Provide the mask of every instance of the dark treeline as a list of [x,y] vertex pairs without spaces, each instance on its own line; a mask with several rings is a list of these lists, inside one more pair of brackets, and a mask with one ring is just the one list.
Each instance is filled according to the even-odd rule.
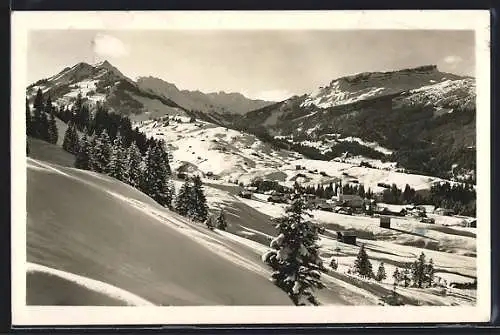
[[106,108],[101,104],[97,102],[94,113],[91,112],[87,104],[85,104],[81,95],[79,94],[71,108],[65,106],[61,106],[55,115],[64,122],[68,123],[72,122],[77,130],[81,132],[85,130],[89,136],[96,134],[98,137],[105,129],[111,141],[115,139],[119,132],[126,148],[134,141],[143,156],[151,145],[155,140],[151,138],[148,139],[137,127],[132,128],[132,123],[128,117],[116,113],[108,112]]
[[394,184],[384,190],[382,194],[381,200],[386,203],[393,204],[413,204],[417,205],[426,204],[431,204],[435,206],[453,210],[456,214],[470,216],[476,216],[476,192],[473,185],[465,183],[458,183],[451,185],[447,182],[432,184],[429,194],[424,196],[418,193],[407,184],[403,190],[399,188]]
[[470,216],[476,216],[476,192],[473,185],[465,183],[458,183],[451,185],[447,182],[440,184],[434,184],[431,188],[429,199],[431,203],[438,207],[452,209],[456,214]]
[[342,187],[342,193],[346,195],[358,195],[363,198],[373,199],[374,195],[371,189],[365,190],[364,184],[354,185],[346,184],[342,185],[332,182],[325,186],[320,184],[316,185],[301,186],[297,183],[294,184],[294,189],[297,189],[303,193],[315,195],[320,198],[329,199],[336,195],[338,187]]
[[55,116],[55,109],[51,101],[50,95],[45,102],[41,90],[38,90],[33,103],[33,110],[30,108],[28,100],[26,100],[26,135],[43,140],[53,144],[56,144],[58,140],[58,131]]

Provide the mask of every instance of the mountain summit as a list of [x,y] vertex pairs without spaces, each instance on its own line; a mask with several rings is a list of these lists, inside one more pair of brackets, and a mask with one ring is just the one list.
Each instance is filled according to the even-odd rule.
[[154,77],[142,77],[136,82],[127,77],[109,62],[105,61],[92,65],[82,62],[66,68],[54,76],[42,79],[28,86],[27,91],[28,97],[33,97],[39,87],[45,93],[49,94],[55,103],[61,105],[71,105],[79,93],[91,104],[99,102],[104,104],[111,110],[118,113],[129,115],[136,119],[145,119],[174,114],[184,114],[193,115],[217,121],[227,117],[244,114],[249,111],[263,107],[272,103],[260,100],[251,100],[238,93],[229,93],[221,92],[208,94],[196,91],[179,90],[175,85]]

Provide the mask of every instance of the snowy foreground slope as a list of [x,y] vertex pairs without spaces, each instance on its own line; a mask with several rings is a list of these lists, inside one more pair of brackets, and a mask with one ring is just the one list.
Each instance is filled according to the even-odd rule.
[[[262,178],[274,180],[291,187],[296,180],[302,184],[309,184],[328,183],[342,178],[345,183],[354,180],[375,192],[384,190],[377,183],[395,184],[403,190],[406,184],[417,190],[430,189],[432,184],[444,180],[436,177],[404,173],[395,171],[390,164],[382,163],[377,164],[371,159],[372,166],[380,165],[386,169],[370,168],[358,165],[361,160],[371,161],[363,158],[351,160],[350,162],[326,161],[308,159],[296,152],[275,149],[270,145],[259,140],[253,135],[222,127],[203,121],[189,122],[189,118],[177,117],[177,121],[146,121],[138,123],[139,129],[148,136],[164,140],[173,156],[173,167],[178,168],[182,166],[187,167],[190,172],[200,171],[204,174],[211,173],[226,181],[237,181],[246,184],[256,178]],[[297,170],[297,165],[302,166],[303,170]]]
[[[157,305],[281,305],[290,303],[287,297],[268,280],[266,271],[262,265],[256,265],[235,247],[225,244],[223,239],[201,227],[196,227],[175,214],[156,206],[152,200],[124,184],[99,175],[28,159],[28,224],[27,228],[28,262],[111,285]],[[50,281],[42,288],[44,293],[28,291],[28,302],[31,294],[44,294],[43,304],[61,304],[59,286],[57,281]],[[67,305],[78,301],[61,301]]]

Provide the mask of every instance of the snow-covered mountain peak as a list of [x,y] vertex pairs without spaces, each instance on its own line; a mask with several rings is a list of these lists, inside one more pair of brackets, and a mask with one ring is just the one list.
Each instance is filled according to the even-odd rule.
[[418,67],[386,72],[369,72],[359,73],[354,75],[341,77],[330,82],[328,86],[319,88],[308,95],[301,106],[309,106],[314,105],[321,108],[328,108],[374,98],[386,95],[390,95],[412,90],[428,85],[445,81],[456,80],[460,80],[464,78],[451,74],[440,72],[436,65],[427,65]]

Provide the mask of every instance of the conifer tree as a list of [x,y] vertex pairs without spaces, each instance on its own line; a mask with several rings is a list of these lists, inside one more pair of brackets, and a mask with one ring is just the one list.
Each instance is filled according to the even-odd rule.
[[205,220],[205,223],[208,229],[213,230],[214,230],[214,229],[216,225],[217,224],[213,222],[213,218],[214,217],[210,216]]
[[330,262],[330,266],[333,270],[337,270],[338,268],[338,263],[335,258],[332,258]]
[[317,242],[319,238],[319,227],[305,217],[311,214],[306,212],[305,205],[301,199],[297,199],[287,208],[284,216],[275,219],[278,236],[272,240],[270,246],[273,250],[269,251],[262,256],[262,260],[265,262],[273,269],[272,280],[279,288],[286,292],[295,305],[304,305],[308,303],[315,305],[320,305],[314,294],[313,290],[325,288],[324,284],[320,281],[321,272],[326,270],[319,255],[319,247]]
[[161,162],[160,160],[161,167],[163,170],[167,175],[171,175],[171,169],[169,163],[168,153],[165,151],[164,146],[164,142],[165,141],[161,140],[157,143],[158,150],[160,155]]
[[192,190],[191,182],[190,180],[186,180],[179,190],[178,194],[176,198],[176,203],[175,208],[176,210],[180,215],[187,216],[190,211],[191,198]]
[[49,123],[49,121],[46,113],[45,112],[41,112],[39,116],[38,130],[39,132],[39,138],[45,141],[50,142]]
[[34,99],[33,107],[32,126],[32,136],[36,138],[41,138],[42,130],[41,132],[42,122],[42,116],[44,108],[43,99],[43,94],[41,89],[39,88]]
[[430,259],[429,262],[426,267],[426,277],[428,286],[432,286],[434,284],[435,276],[434,264],[433,259]]
[[48,126],[48,134],[49,142],[53,144],[56,144],[58,140],[58,130],[54,114],[54,112],[51,112],[49,115]]
[[35,110],[37,109],[41,111],[42,111],[44,106],[43,97],[43,93],[41,89],[42,88],[39,88],[34,99],[33,107]]
[[361,198],[365,198],[365,190],[363,185],[361,185],[363,184],[359,185],[358,190],[358,194]]
[[382,281],[386,279],[387,277],[385,269],[384,264],[382,261],[379,265],[377,273],[375,278],[376,278],[377,281]]
[[418,260],[413,263],[411,268],[412,278],[415,286],[422,288],[423,283],[427,281],[426,278],[426,273],[425,254],[422,252],[419,257]]
[[193,176],[193,182],[191,200],[192,206],[191,210],[189,214],[190,217],[197,221],[203,222],[207,219],[208,213],[208,207],[206,202],[206,198],[204,192],[201,179],[199,176]]
[[111,153],[111,145],[109,137],[105,129],[97,138],[95,143],[94,150],[95,161],[94,164],[94,171],[101,173],[107,173],[107,170],[110,159]]
[[402,280],[405,287],[408,287],[410,285],[411,281],[410,275],[410,271],[408,267],[405,267],[405,268],[402,273]]
[[78,153],[76,154],[75,165],[76,168],[87,170],[92,170],[92,156],[93,154],[91,145],[86,133],[84,131],[84,134],[80,142]]
[[135,142],[133,142],[128,149],[127,158],[127,174],[126,172],[127,179],[127,183],[133,187],[138,188],[140,184],[142,174],[141,167],[141,163],[142,157],[138,147]]
[[399,271],[399,268],[396,267],[394,271],[392,276],[394,280],[394,285],[398,285],[400,281],[401,277],[401,275]]
[[216,220],[216,227],[221,230],[226,230],[227,228],[227,222],[225,216],[224,211],[225,210],[221,209],[218,216]]
[[32,119],[31,110],[30,108],[28,99],[26,99],[26,135],[29,136],[33,136],[33,128],[32,123],[33,123]]
[[122,181],[128,180],[126,175],[127,171],[126,160],[127,156],[123,147],[122,138],[119,133],[113,142],[109,163],[107,168],[108,174],[112,177]]
[[154,148],[150,146],[147,150],[145,155],[143,159],[144,170],[142,176],[140,180],[140,188],[142,192],[152,197],[156,192],[155,191],[157,185],[156,175],[157,167],[155,163],[154,154]]
[[66,130],[65,135],[63,141],[63,149],[68,152],[74,154],[78,153],[79,144],[78,133],[77,135],[76,129],[73,122],[70,121]]
[[163,206],[171,207],[174,194],[173,184],[169,181],[167,169],[164,163],[162,149],[157,145],[151,145],[147,151],[144,160],[144,172],[141,181],[141,185],[140,187],[143,192],[147,194]]
[[357,257],[354,263],[354,271],[359,275],[364,278],[372,278],[373,276],[373,272],[372,265],[369,259],[365,249],[364,244],[362,244],[360,249],[358,253]]

